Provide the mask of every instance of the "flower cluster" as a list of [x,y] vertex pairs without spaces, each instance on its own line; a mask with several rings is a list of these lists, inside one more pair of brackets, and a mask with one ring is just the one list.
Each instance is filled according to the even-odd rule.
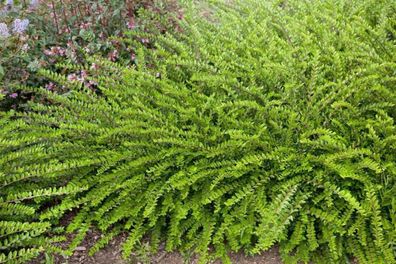
[[8,38],[10,35],[9,30],[7,24],[4,23],[0,23],[0,38]]
[[27,19],[15,19],[13,23],[13,32],[19,34],[21,34],[25,32],[29,24],[29,20]]
[[18,94],[17,93],[13,93],[9,95],[9,97],[14,99],[18,97]]
[[30,3],[30,8],[34,8],[33,9],[37,7],[38,7],[39,3],[39,0],[31,0]]
[[[0,15],[2,15],[6,14],[11,10],[15,8],[15,5],[13,0],[6,0],[5,3],[5,7],[1,10],[0,11]],[[29,5],[29,9],[32,10],[38,7],[40,3],[40,0],[31,0]]]
[[55,46],[53,47],[49,48],[51,49],[44,50],[44,54],[48,56],[54,56],[56,55],[61,56],[65,56],[66,52],[66,49],[59,46]]
[[[13,21],[12,28],[13,33],[18,34],[23,34],[27,29],[29,24],[29,20],[27,19],[20,19],[18,18]],[[8,26],[6,23],[0,23],[0,38],[7,38],[11,36]]]
[[[76,81],[82,83],[88,88],[93,88],[97,86],[97,83],[94,81],[93,80],[89,80],[89,75],[87,71],[85,70],[81,70],[80,72],[68,74],[67,79],[70,81]],[[96,66],[92,65],[91,69],[95,69],[95,67]]]
[[[40,0],[31,0],[30,2],[30,6],[34,7],[35,6],[39,5]],[[6,0],[6,5],[11,6],[15,5],[14,4],[14,1],[12,0]]]

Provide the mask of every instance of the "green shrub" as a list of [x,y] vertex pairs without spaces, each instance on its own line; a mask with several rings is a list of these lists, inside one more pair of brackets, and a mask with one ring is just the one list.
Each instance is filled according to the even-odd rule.
[[[248,254],[257,254],[279,242],[284,262],[347,263],[349,257],[356,256],[360,263],[395,263],[396,219],[396,91],[395,3],[388,1],[270,1],[246,0],[208,5],[201,3],[189,7],[183,36],[150,36],[155,53],[142,44],[138,50],[136,65],[128,67],[90,58],[102,76],[97,78],[98,92],[93,92],[78,82],[48,71],[41,71],[44,76],[72,90],[64,96],[41,88],[26,88],[39,95],[38,102],[30,102],[26,113],[4,112],[0,124],[1,210],[5,220],[0,230],[5,238],[30,228],[22,228],[9,232],[6,226],[16,221],[38,221],[39,229],[52,234],[67,210],[74,210],[76,215],[65,231],[77,233],[68,250],[79,244],[91,226],[96,226],[105,234],[91,250],[93,254],[121,232],[130,233],[122,249],[127,258],[139,240],[148,235],[154,249],[165,239],[167,250],[193,250],[199,254],[203,263],[216,256],[228,264],[227,252],[243,250]],[[3,245],[2,251],[17,251],[23,247],[36,248],[22,242]],[[132,36],[122,42],[138,45]],[[63,65],[70,70],[81,66]],[[22,216],[25,211],[34,216]]]

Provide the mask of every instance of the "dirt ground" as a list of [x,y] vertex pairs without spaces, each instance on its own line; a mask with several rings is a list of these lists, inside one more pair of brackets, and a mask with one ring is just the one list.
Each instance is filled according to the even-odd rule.
[[[130,260],[123,260],[121,256],[122,254],[122,250],[121,243],[125,240],[125,236],[120,236],[112,241],[108,245],[93,256],[89,256],[88,253],[89,249],[100,236],[100,233],[95,231],[89,231],[89,233],[84,241],[75,251],[73,255],[67,258],[62,256],[57,255],[54,260],[55,264],[182,264],[186,263],[191,264],[195,264],[199,262],[195,256],[190,257],[184,256],[178,253],[168,253],[162,247],[156,255],[150,255],[143,245],[136,253],[133,253]],[[233,264],[282,264],[277,247],[274,247],[258,256],[246,256],[241,253],[231,254],[230,256]],[[29,263],[30,264],[37,264],[46,263],[42,255],[41,257]],[[213,263],[214,264],[221,264],[220,260]]]

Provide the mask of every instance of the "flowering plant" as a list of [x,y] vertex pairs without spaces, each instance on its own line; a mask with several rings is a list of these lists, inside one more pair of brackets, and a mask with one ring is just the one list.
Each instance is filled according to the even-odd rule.
[[[112,61],[125,61],[133,64],[135,57],[135,50],[109,38],[111,36],[122,36],[125,31],[130,30],[161,33],[178,29],[177,21],[182,15],[175,0],[127,0],[123,1],[115,0],[32,0],[16,1],[8,0],[0,3],[0,40],[5,44],[0,47],[0,91],[7,100],[0,101],[0,107],[4,108],[17,107],[20,103],[29,99],[32,95],[20,89],[20,85],[38,85],[47,86],[57,92],[63,92],[63,88],[53,84],[49,84],[43,77],[38,75],[37,71],[42,68],[54,70],[54,64],[65,62],[72,62],[76,64],[84,64],[86,57],[96,54],[106,57]],[[149,45],[149,40],[142,37],[142,41]],[[71,76],[82,74],[78,72],[70,72]]]

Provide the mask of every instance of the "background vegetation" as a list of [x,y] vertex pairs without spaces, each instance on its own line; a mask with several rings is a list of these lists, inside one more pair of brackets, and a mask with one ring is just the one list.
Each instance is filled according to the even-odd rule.
[[[122,36],[126,30],[140,31],[139,40],[148,45],[150,40],[145,37],[146,33],[162,34],[168,31],[180,31],[177,21],[182,18],[182,11],[176,1],[172,0],[60,0],[36,0],[26,1],[7,1],[3,4],[0,3],[0,23],[7,29],[9,37],[0,37],[2,44],[0,48],[0,92],[6,99],[0,105],[3,109],[18,108],[34,95],[16,87],[21,84],[25,85],[44,86],[48,89],[63,93],[67,92],[64,87],[60,87],[42,77],[37,73],[41,69],[49,69],[55,71],[60,69],[53,67],[58,63],[70,63],[84,65],[87,57],[96,54],[106,57],[110,60],[129,64],[134,63],[136,50],[132,47],[127,47],[109,37]],[[65,74],[68,74],[70,79],[85,79],[87,72],[78,71],[72,72],[61,71]],[[15,23],[23,20],[19,30],[15,31]],[[94,83],[87,83],[91,87],[95,87]]]

